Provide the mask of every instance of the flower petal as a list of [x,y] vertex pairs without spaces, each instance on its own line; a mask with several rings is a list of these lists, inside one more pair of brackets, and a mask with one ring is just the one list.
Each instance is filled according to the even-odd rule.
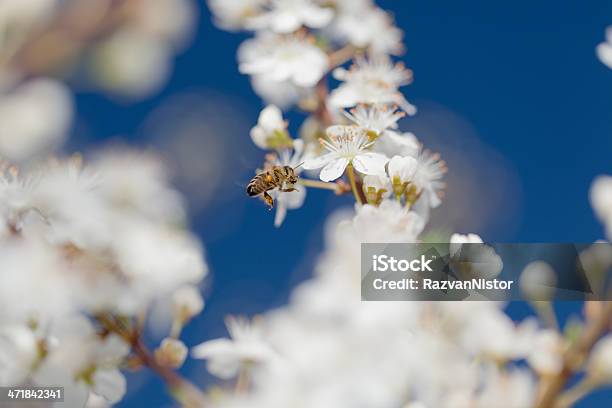
[[337,153],[331,152],[317,157],[311,158],[306,160],[302,166],[304,169],[309,170],[321,168],[329,163],[333,160],[337,158]]
[[353,160],[353,164],[356,170],[363,174],[376,175],[385,175],[385,165],[388,161],[387,157],[383,155],[378,153],[368,152],[369,153],[358,154]]
[[305,199],[306,193],[306,188],[302,186],[298,186],[296,191],[290,192],[281,192],[279,195],[280,198],[287,207],[289,209],[296,209],[302,206]]
[[262,110],[259,116],[258,120],[258,124],[262,127],[269,132],[271,132],[277,129],[284,129],[285,125],[282,117],[282,113],[280,109],[276,106],[271,104]]
[[[287,207],[285,203],[279,201],[277,204],[274,221],[274,226],[278,228],[279,227],[281,226],[286,216],[287,212]],[[290,193],[285,193],[288,194]]]
[[335,180],[341,176],[344,172],[349,162],[347,158],[337,158],[329,163],[321,170],[320,177],[321,180],[327,182]]
[[93,376],[93,382],[94,384],[93,389],[94,393],[103,397],[112,404],[116,403],[122,399],[126,391],[126,380],[119,370],[96,370]]

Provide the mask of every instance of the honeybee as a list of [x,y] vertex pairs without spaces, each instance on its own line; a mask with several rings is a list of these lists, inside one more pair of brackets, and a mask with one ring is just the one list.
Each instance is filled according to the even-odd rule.
[[246,188],[247,194],[252,197],[262,194],[270,210],[274,205],[274,200],[268,191],[278,188],[282,192],[289,192],[298,191],[292,186],[297,183],[298,177],[293,167],[286,165],[282,166],[276,165],[256,175],[248,184]]

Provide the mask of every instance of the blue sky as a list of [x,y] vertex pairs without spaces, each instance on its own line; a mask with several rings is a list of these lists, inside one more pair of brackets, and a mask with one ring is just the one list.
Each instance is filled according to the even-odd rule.
[[[488,241],[527,242],[588,242],[604,236],[588,202],[588,187],[597,174],[612,173],[612,72],[596,59],[593,48],[603,39],[605,26],[612,23],[612,2],[601,0],[580,1],[518,0],[508,2],[439,0],[435,2],[380,1],[381,6],[393,12],[398,25],[404,30],[408,53],[402,58],[415,73],[415,83],[404,89],[408,99],[421,109],[415,118],[404,120],[403,129],[414,131],[426,144],[444,152],[445,146],[453,146],[454,155],[449,158],[450,173],[454,162],[468,168],[479,195],[457,191],[449,198],[472,204],[461,207],[462,229],[481,233]],[[272,228],[272,215],[257,201],[238,195],[234,200],[199,211],[192,224],[204,241],[212,276],[206,287],[207,307],[202,316],[185,330],[188,344],[224,335],[223,316],[228,313],[256,314],[285,302],[290,288],[308,276],[322,244],[322,227],[325,216],[335,208],[348,203],[323,192],[310,193],[303,209],[291,214],[281,230]],[[88,131],[87,142],[99,142],[119,135],[139,145],[150,142],[139,130],[144,119],[156,106],[176,94],[197,91],[208,95],[223,94],[240,107],[246,125],[238,129],[244,142],[224,160],[235,161],[244,156],[255,168],[264,155],[249,144],[248,127],[255,122],[262,103],[236,68],[235,52],[244,35],[219,31],[211,23],[207,9],[201,9],[200,26],[193,44],[178,58],[172,79],[156,97],[136,104],[119,103],[102,96],[83,93],[78,96],[79,121]],[[133,383],[144,382],[121,406],[167,406],[171,404],[156,380],[148,376],[136,376]],[[495,211],[489,226],[470,221],[489,200]],[[192,378],[205,369],[200,363],[190,363],[183,371]],[[524,305],[513,305],[510,310],[515,319],[527,313]],[[251,170],[242,170],[228,182],[244,180]],[[567,304],[559,306],[563,316],[580,306]],[[606,396],[585,401],[581,406],[594,406]],[[219,224],[232,219],[232,226],[223,230]],[[76,146],[82,145],[84,137],[76,134]]]

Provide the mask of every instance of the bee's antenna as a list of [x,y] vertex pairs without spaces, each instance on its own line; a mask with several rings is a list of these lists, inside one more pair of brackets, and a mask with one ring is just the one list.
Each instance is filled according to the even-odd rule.
[[296,169],[303,165],[305,162],[304,161],[300,163],[295,167],[293,168]]

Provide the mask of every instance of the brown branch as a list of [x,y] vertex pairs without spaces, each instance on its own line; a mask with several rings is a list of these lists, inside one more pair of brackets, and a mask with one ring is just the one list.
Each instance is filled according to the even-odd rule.
[[345,63],[350,60],[359,52],[357,48],[349,44],[335,51],[331,52],[328,56],[329,60],[329,64],[330,70],[332,70],[337,67]]
[[543,388],[536,407],[541,408],[552,408],[556,406],[559,395],[573,375],[581,368],[594,345],[603,335],[609,331],[612,314],[612,301],[606,301],[600,313],[585,329],[582,336],[574,343],[570,347],[563,356],[563,365],[558,375],[554,376],[543,384]]
[[133,352],[137,357],[140,363],[148,368],[162,378],[167,385],[172,395],[184,406],[190,408],[201,408],[206,406],[206,397],[201,391],[190,382],[182,377],[175,371],[168,367],[160,365],[146,346],[142,340],[141,334],[138,329],[132,330],[126,327],[121,320],[111,315],[100,315],[95,317],[104,329],[120,336],[124,341],[130,345]]

